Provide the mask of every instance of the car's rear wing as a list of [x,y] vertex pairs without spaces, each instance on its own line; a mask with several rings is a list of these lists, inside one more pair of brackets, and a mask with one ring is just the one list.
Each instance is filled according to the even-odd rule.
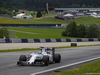
[[41,51],[43,49],[47,50],[51,50],[52,51],[56,49],[52,47],[41,47]]

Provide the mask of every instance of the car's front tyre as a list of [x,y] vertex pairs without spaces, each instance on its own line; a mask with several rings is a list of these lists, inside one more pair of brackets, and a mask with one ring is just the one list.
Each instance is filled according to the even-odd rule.
[[17,65],[23,66],[27,65],[26,64],[27,57],[25,55],[21,55],[19,58],[19,62],[18,60]]

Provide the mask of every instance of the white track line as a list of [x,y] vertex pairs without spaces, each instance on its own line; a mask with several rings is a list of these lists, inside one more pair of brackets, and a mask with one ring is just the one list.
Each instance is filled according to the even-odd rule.
[[100,59],[100,57],[95,57],[97,58],[94,58],[82,61],[70,64],[59,67],[54,68],[46,70],[39,72],[37,72],[29,75],[35,75],[47,72],[51,71],[62,68],[69,67],[75,65],[81,64],[87,62],[98,59]]

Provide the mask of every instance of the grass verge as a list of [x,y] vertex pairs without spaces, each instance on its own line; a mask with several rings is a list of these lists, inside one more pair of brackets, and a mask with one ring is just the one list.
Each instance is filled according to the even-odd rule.
[[39,24],[44,24],[42,23],[47,24],[66,24],[66,21],[64,20],[57,19],[53,17],[47,17],[49,18],[36,19],[19,19],[24,21],[28,21],[31,22],[29,21]]
[[0,18],[0,24],[31,24],[33,23],[23,22],[19,21],[7,18]]
[[17,52],[24,51],[28,51],[39,50],[39,48],[23,48],[21,49],[12,49],[4,50],[0,50],[0,53],[13,52]]
[[82,65],[77,67],[77,69],[65,71],[53,74],[50,75],[100,75],[100,60],[99,60],[86,64]]
[[[27,51],[39,50],[41,48],[25,48],[21,49],[14,49],[4,50],[0,50],[0,53],[13,52],[14,52]],[[73,46],[69,46],[57,47],[53,47],[56,49],[69,48],[82,47],[95,46],[100,46],[100,44],[96,44],[98,45],[85,45],[79,46],[75,46],[71,47]]]
[[82,17],[72,20],[74,21],[78,24],[89,24],[96,23],[100,23],[100,18],[88,17]]
[[[21,38],[25,39],[29,38],[27,39],[46,39],[44,38],[48,39],[51,38],[60,39],[58,38],[63,39],[70,39],[68,38],[72,39],[76,37],[65,37],[61,35],[62,31],[66,30],[64,29],[52,29],[38,28],[28,28],[14,27],[8,27],[8,29],[12,30],[17,30],[16,32],[16,34],[17,38]],[[28,32],[29,33],[27,33],[17,32],[18,31]],[[29,32],[34,33],[37,33],[35,34],[28,34],[30,33]],[[16,31],[14,31],[14,32],[15,32]]]

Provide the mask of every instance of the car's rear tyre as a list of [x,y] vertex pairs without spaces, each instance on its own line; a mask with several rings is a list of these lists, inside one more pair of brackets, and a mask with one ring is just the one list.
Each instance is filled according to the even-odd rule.
[[27,59],[28,58],[24,55],[22,55],[19,57],[19,61],[26,61]]
[[60,63],[61,59],[61,55],[60,54],[56,54],[55,53],[54,58],[55,63]]
[[47,66],[49,65],[49,57],[48,56],[44,56],[43,59],[44,65]]

